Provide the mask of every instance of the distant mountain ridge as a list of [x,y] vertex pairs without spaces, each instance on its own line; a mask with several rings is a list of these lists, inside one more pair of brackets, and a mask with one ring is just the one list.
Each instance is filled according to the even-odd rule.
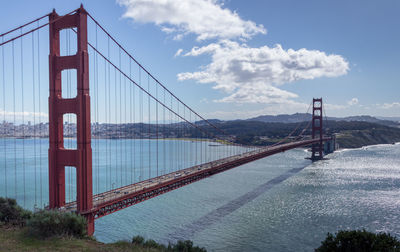
[[[289,115],[290,114],[270,115],[264,115],[248,119],[245,121],[256,121],[264,122],[287,123],[296,123],[311,120],[313,114],[307,113],[296,113]],[[399,122],[394,120],[380,119],[367,115],[362,115],[360,116],[352,116],[340,118],[341,117],[327,117],[328,120],[337,121],[348,121],[346,122],[357,121],[375,123],[388,126],[400,126]]]
[[246,120],[249,121],[254,121],[267,122],[286,123],[295,123],[300,122],[307,121],[311,120],[312,116],[311,114],[307,113],[296,113],[291,115],[287,114],[273,115],[264,115],[248,119]]
[[384,117],[378,116],[375,118],[382,120],[387,120],[391,121],[400,122],[400,117]]

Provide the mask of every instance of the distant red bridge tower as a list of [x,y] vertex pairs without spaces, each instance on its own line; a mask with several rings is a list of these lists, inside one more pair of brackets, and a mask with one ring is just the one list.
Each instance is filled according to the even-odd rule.
[[312,153],[311,160],[319,160],[323,158],[323,152],[324,148],[323,143],[323,108],[322,104],[323,104],[322,98],[314,98],[313,100],[313,104],[312,125],[312,139],[318,138],[319,136],[320,141],[312,145]]

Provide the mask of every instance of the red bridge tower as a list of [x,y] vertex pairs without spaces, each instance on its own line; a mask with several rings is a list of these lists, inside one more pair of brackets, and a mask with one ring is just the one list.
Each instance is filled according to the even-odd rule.
[[319,142],[312,145],[312,153],[311,160],[319,160],[323,158],[323,117],[322,102],[322,98],[314,98],[313,100],[313,104],[312,125],[312,139],[319,137],[320,141]]
[[[77,209],[78,213],[86,216],[88,223],[88,235],[92,235],[94,231],[94,217],[88,213],[92,208],[92,161],[91,138],[90,107],[89,84],[89,67],[87,37],[87,13],[82,4],[75,14],[60,16],[53,10],[49,17],[50,21],[49,34],[50,44],[49,67],[49,83],[50,87],[49,106],[49,207],[53,209],[61,207],[65,205],[65,166],[76,167],[77,183]],[[69,113],[76,114],[77,122],[77,149],[73,150],[64,148],[63,125],[63,115]],[[76,28],[77,36],[77,53],[74,55],[60,56],[60,31],[64,29],[69,29]],[[61,72],[68,69],[77,69],[77,96],[74,98],[62,98],[62,87]]]

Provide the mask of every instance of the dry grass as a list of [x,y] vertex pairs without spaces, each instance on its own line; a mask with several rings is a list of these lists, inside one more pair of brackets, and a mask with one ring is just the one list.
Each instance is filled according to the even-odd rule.
[[151,249],[134,246],[130,242],[122,241],[110,244],[106,244],[90,239],[80,239],[69,237],[55,237],[43,240],[29,236],[24,228],[0,226],[0,252],[7,251],[7,252],[16,251],[53,251],[89,251],[87,252],[96,251],[114,251],[118,252],[123,251],[145,252],[161,251],[156,249]]

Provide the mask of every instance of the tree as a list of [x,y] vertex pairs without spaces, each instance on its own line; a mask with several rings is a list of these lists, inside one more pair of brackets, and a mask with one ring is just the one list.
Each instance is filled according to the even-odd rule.
[[394,237],[389,234],[383,233],[379,233],[377,234],[369,232],[365,230],[359,230],[345,231],[341,230],[334,235],[328,232],[326,239],[321,242],[321,246],[314,251],[319,252],[385,252],[400,251],[400,242]]

